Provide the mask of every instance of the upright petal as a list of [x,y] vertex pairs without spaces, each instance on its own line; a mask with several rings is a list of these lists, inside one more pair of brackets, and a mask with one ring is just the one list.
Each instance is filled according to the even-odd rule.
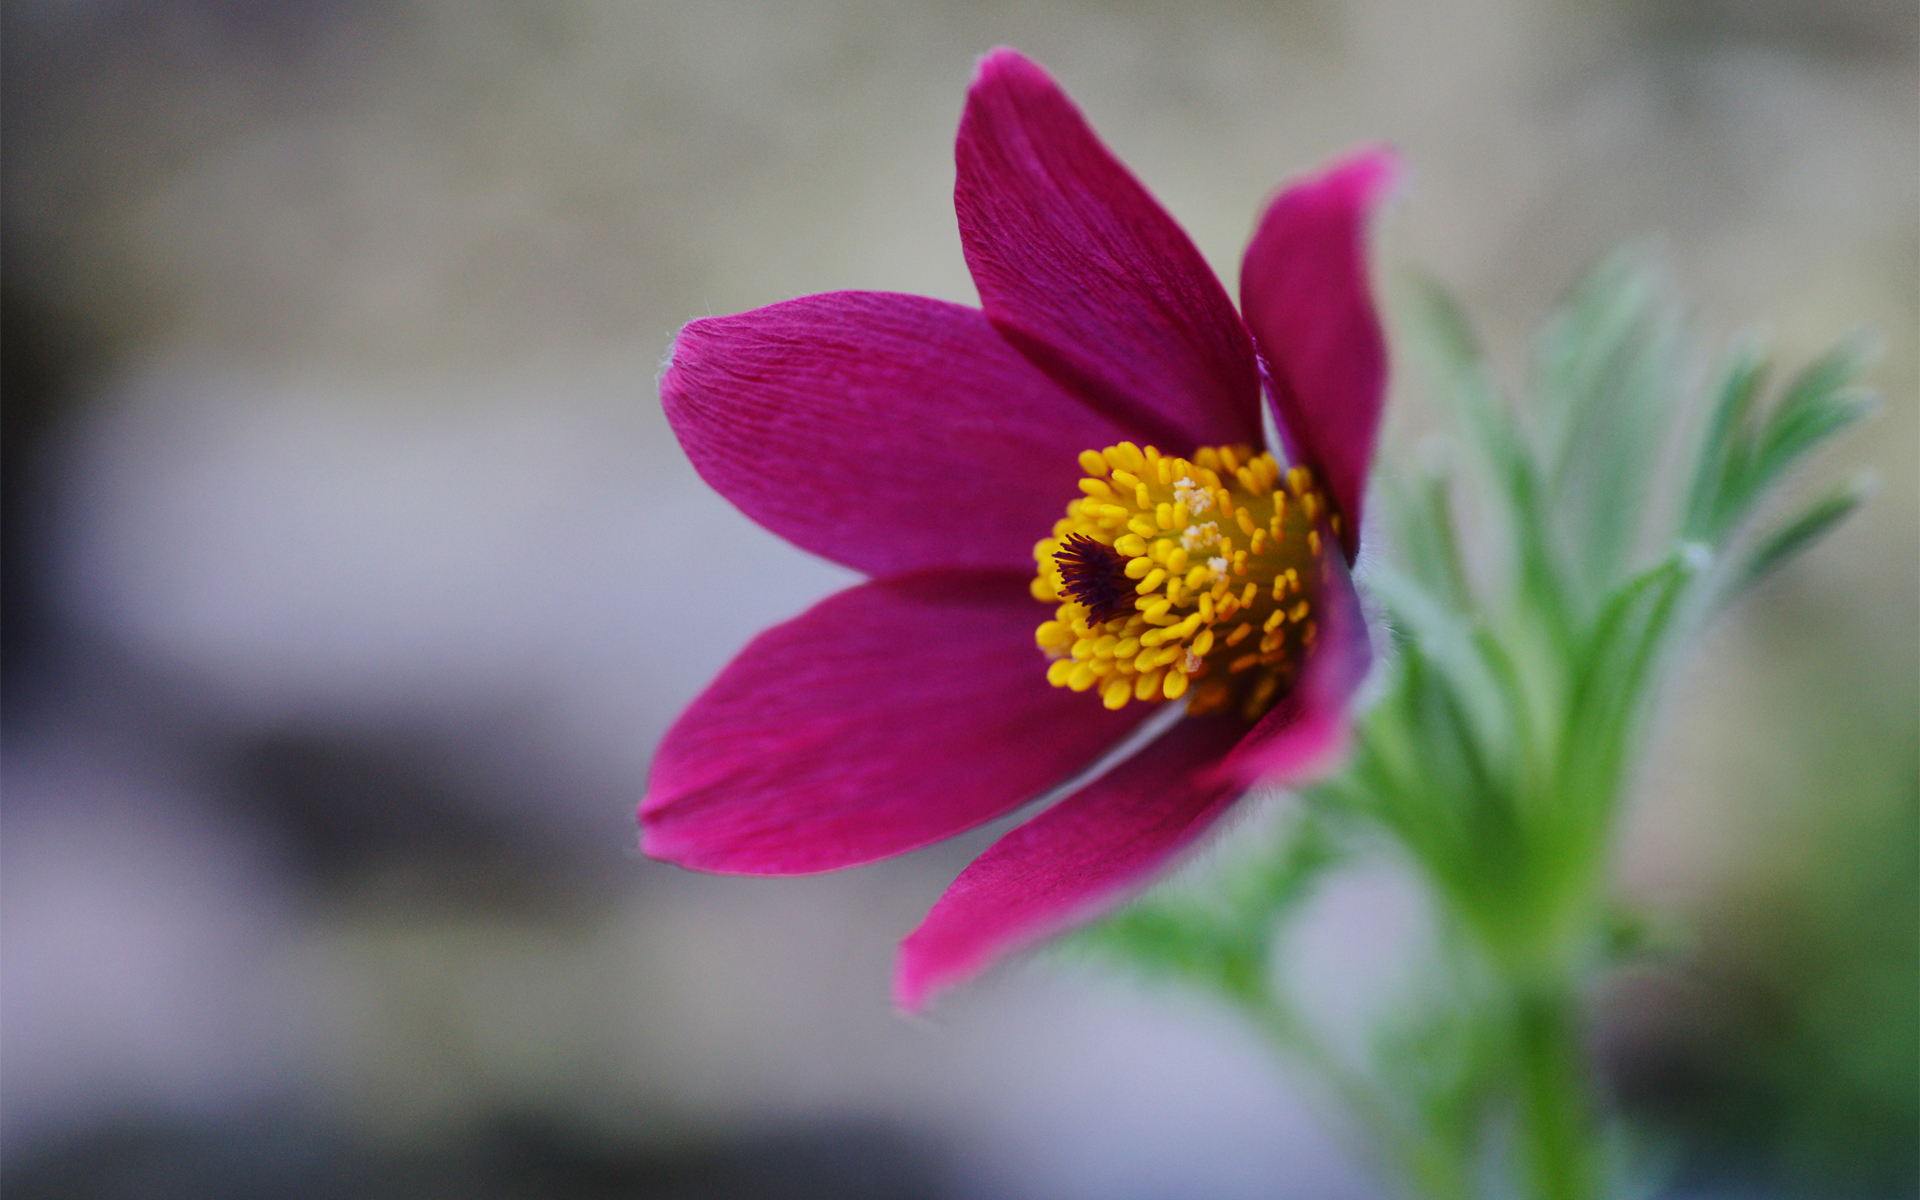
[[1330,547],[1321,556],[1321,582],[1317,639],[1291,692],[1247,734],[1221,768],[1221,776],[1245,787],[1262,780],[1289,785],[1301,784],[1331,769],[1345,751],[1351,726],[1350,703],[1371,666],[1372,652],[1364,612],[1344,562]]
[[1247,333],[1220,284],[1185,233],[1097,138],[1069,98],[1039,66],[1004,47],[983,59],[969,94],[957,138],[955,201],[963,247],[987,316],[1044,370],[1127,425],[1137,436],[1184,455],[1200,444],[1261,443],[1257,373]]
[[1185,719],[1129,760],[1002,838],[962,873],[901,947],[895,982],[895,1002],[909,1011],[921,1008],[932,993],[971,977],[1002,955],[1036,943],[1119,903],[1211,825],[1241,792],[1241,786],[1211,769],[1245,732],[1245,725],[1228,716]]
[[1287,187],[1269,205],[1246,252],[1241,277],[1241,307],[1265,366],[1278,424],[1290,456],[1315,470],[1343,517],[1342,544],[1350,561],[1357,551],[1363,498],[1387,381],[1386,349],[1368,281],[1366,242],[1369,213],[1397,177],[1397,158],[1386,149],[1369,149],[1342,160],[1323,173]]
[[1031,569],[1033,543],[1049,531],[1077,490],[1077,453],[1132,436],[1057,386],[1010,346],[976,310],[920,297],[881,293],[843,292],[805,297],[733,316],[695,320],[682,331],[660,386],[665,413],[700,476],[756,522],[810,551],[875,576],[948,565]]
[[685,866],[715,872],[787,875],[833,870],[904,853],[1001,815],[1064,781],[1098,757],[1152,710],[1140,704],[1110,713],[1092,697],[1049,686],[1033,633],[1045,610],[1031,599],[1025,572],[937,571],[877,581],[840,592],[793,620],[759,635],[719,676],[669,731],[657,754],[641,816],[644,852]]

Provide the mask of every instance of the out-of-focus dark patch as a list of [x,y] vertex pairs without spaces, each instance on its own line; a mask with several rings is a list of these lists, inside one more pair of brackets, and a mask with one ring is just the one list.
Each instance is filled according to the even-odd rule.
[[590,1144],[549,1123],[534,1119],[501,1122],[485,1136],[487,1177],[509,1184],[509,1194],[593,1197],[684,1197],[688,1200],[940,1200],[950,1194],[940,1157],[928,1142],[879,1124],[849,1123],[714,1139],[674,1147],[624,1150]]
[[333,1200],[349,1196],[375,1200],[427,1193],[403,1192],[391,1168],[383,1171],[373,1156],[303,1123],[272,1116],[221,1126],[193,1126],[162,1122],[125,1121],[45,1144],[11,1149],[6,1185],[7,1200],[130,1200],[134,1198],[222,1200],[272,1196],[280,1200]]
[[416,912],[421,906],[515,911],[548,910],[578,903],[615,882],[625,864],[602,842],[578,846],[540,817],[550,798],[518,793],[531,785],[487,773],[488,749],[459,737],[417,730],[344,730],[316,727],[287,727],[253,739],[238,750],[230,772],[250,818],[264,820],[279,833],[293,869],[319,892],[401,905]]
[[76,405],[77,384],[99,352],[82,323],[65,317],[35,298],[9,275],[0,272],[0,463],[0,657],[5,661],[3,708],[9,718],[17,714],[22,689],[39,678],[58,622],[48,594],[45,560],[52,517],[52,502],[41,463],[52,435]]
[[1852,796],[1853,822],[1815,842],[1798,871],[1721,902],[1693,954],[1663,970],[1631,976],[1615,993],[1600,1051],[1613,1092],[1632,1118],[1682,1140],[1681,1178],[1699,1194],[1875,1200],[1912,1197],[1920,1185],[1920,885],[1913,866],[1920,853],[1920,782],[1909,777],[1906,794],[1877,807]]
[[8,1163],[8,1200],[247,1200],[268,1195],[279,1200],[516,1200],[524,1197],[581,1200],[941,1200],[953,1194],[941,1156],[926,1140],[877,1124],[841,1123],[663,1147],[638,1148],[588,1141],[542,1117],[503,1118],[452,1141],[411,1151],[369,1147],[299,1119],[275,1117],[211,1127],[128,1123],[29,1150]]
[[1632,0],[1631,6],[1643,31],[1651,38],[1667,43],[1765,46],[1809,57],[1911,61],[1920,37],[1920,9],[1906,0],[1821,0],[1820,4],[1797,0],[1690,0],[1686,3],[1672,3],[1667,0]]

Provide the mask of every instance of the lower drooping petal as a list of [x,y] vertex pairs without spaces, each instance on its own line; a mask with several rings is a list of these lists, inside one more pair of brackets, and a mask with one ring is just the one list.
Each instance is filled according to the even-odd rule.
[[1357,550],[1362,505],[1387,379],[1386,347],[1368,281],[1366,246],[1368,216],[1397,176],[1398,163],[1391,151],[1376,149],[1355,154],[1318,176],[1288,186],[1268,206],[1244,255],[1241,280],[1241,307],[1268,372],[1277,423],[1292,459],[1310,467],[1321,479],[1343,519],[1338,532],[1350,562]]
[[668,420],[700,476],[753,520],[804,549],[877,577],[935,567],[1011,567],[1029,564],[1031,547],[1059,515],[1060,498],[1074,489],[1077,451],[1130,436],[1057,386],[1007,343],[978,310],[915,296],[844,291],[801,298],[740,314],[692,321],[680,334],[660,389]]
[[1342,558],[1330,548],[1322,554],[1318,639],[1302,665],[1298,679],[1286,696],[1256,725],[1223,764],[1220,774],[1244,787],[1263,780],[1286,785],[1301,784],[1330,769],[1345,750],[1350,728],[1350,701],[1366,677],[1372,661],[1370,638],[1361,603]]
[[660,746],[641,813],[644,852],[684,866],[716,872],[783,875],[841,869],[909,851],[995,818],[1066,780],[1127,734],[1148,710],[1109,712],[1091,697],[1049,687],[1034,639],[1034,603],[1024,572],[941,571],[876,581],[848,589],[755,639],[684,713]]
[[1246,732],[1245,724],[1229,716],[1188,718],[1088,786],[1003,837],[958,877],[920,926],[902,943],[895,984],[895,1002],[907,1010],[919,1010],[932,993],[973,976],[1003,954],[1030,946],[1106,910],[1143,883],[1211,825],[1244,788],[1211,769]]

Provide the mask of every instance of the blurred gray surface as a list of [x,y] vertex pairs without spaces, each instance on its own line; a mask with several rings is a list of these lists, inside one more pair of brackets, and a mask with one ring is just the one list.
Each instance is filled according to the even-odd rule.
[[[1003,971],[914,1024],[887,1009],[891,947],[994,831],[846,875],[788,882],[698,878],[637,858],[630,824],[652,746],[681,707],[744,640],[851,578],[753,528],[692,476],[652,399],[656,366],[683,320],[842,287],[894,289],[972,302],[950,210],[951,136],[975,55],[1009,42],[1047,64],[1233,287],[1241,244],[1262,199],[1282,180],[1361,140],[1399,145],[1412,180],[1381,226],[1382,284],[1420,269],[1458,291],[1505,362],[1579,267],[1627,238],[1656,238],[1714,331],[1762,320],[1791,359],[1865,324],[1883,332],[1886,412],[1820,472],[1870,465],[1885,484],[1875,503],[1727,623],[1682,681],[1622,854],[1629,891],[1686,906],[1713,895],[1766,845],[1795,836],[1812,793],[1792,773],[1821,726],[1792,726],[1825,677],[1843,728],[1910,723],[1915,709],[1917,218],[1914,10],[1905,3],[1579,4],[1546,0],[1244,4],[372,4],[10,4],[7,13],[4,189],[10,355],[28,345],[52,363],[8,497],[31,517],[14,552],[38,606],[8,708],[4,858],[4,1140],[10,1155],[129,1112],[216,1123],[274,1102],[373,1145],[423,1145],[516,1110],[616,1145],[662,1146],[810,1122],[881,1122],[939,1145],[956,1196],[1363,1195],[1369,1185],[1245,1033],[1205,1006],[1044,961]],[[1314,995],[1337,1009],[1413,920],[1389,889],[1360,879],[1328,900],[1308,936]],[[1401,379],[1390,444],[1403,447],[1438,420]]]

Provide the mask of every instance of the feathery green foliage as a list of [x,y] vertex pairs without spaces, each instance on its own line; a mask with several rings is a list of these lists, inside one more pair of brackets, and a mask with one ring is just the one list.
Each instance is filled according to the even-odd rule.
[[[1307,792],[1293,838],[1224,873],[1213,895],[1151,895],[1080,941],[1163,976],[1208,984],[1235,1002],[1311,1071],[1383,1147],[1408,1188],[1433,1197],[1503,1193],[1568,1200],[1614,1194],[1623,1186],[1621,1136],[1596,1107],[1584,1064],[1583,989],[1633,942],[1606,895],[1609,850],[1669,660],[1721,606],[1838,525],[1867,495],[1855,482],[1759,531],[1759,513],[1797,465],[1873,409],[1855,383],[1869,356],[1857,341],[1831,352],[1771,392],[1769,362],[1754,338],[1738,339],[1697,388],[1698,353],[1662,277],[1639,256],[1621,253],[1596,266],[1545,324],[1535,348],[1527,403],[1508,400],[1458,307],[1435,285],[1415,285],[1404,335],[1458,420],[1450,461],[1383,482],[1376,499],[1388,546],[1361,565],[1361,580],[1385,616],[1384,690],[1362,720],[1347,769]],[[1271,957],[1277,931],[1324,871],[1356,847],[1385,847],[1419,876],[1431,898],[1435,935],[1425,989],[1380,1031],[1367,1062],[1348,1062],[1328,1050],[1280,987]]]

